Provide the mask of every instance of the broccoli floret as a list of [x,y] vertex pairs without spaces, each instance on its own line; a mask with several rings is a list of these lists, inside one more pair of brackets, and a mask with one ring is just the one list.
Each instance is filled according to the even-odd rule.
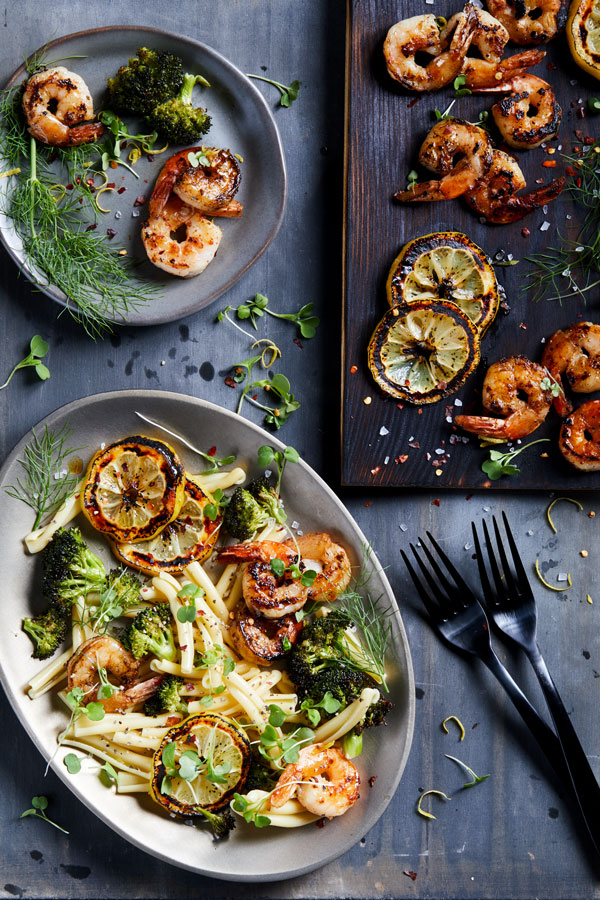
[[124,568],[114,568],[107,575],[103,590],[111,592],[111,599],[124,610],[139,603],[139,597],[142,585],[138,577],[132,572]]
[[272,791],[277,781],[277,774],[273,770],[266,766],[260,757],[253,755],[251,761],[247,778],[244,784],[244,792],[248,793],[253,790],[262,790],[268,792]]
[[208,132],[211,126],[211,119],[204,108],[192,106],[192,93],[194,85],[199,82],[206,84],[206,80],[199,75],[186,74],[183,80],[183,84],[178,94],[157,104],[145,116],[147,124],[163,135],[169,142],[182,145],[192,144]]
[[102,590],[105,580],[105,569],[100,559],[89,550],[78,528],[74,527],[70,529],[59,529],[54,535],[51,541],[42,552],[42,592],[46,600],[53,605],[57,605],[70,612],[73,602],[93,591]]
[[33,618],[25,618],[23,622],[23,630],[31,637],[35,646],[32,656],[38,659],[45,659],[51,656],[66,637],[70,617],[59,606],[50,606],[46,612]]
[[236,826],[235,819],[230,809],[227,808],[220,812],[215,813],[198,806],[196,808],[197,812],[205,817],[212,831],[215,840],[219,840],[226,837]]
[[261,478],[252,481],[248,487],[248,490],[265,511],[268,512],[270,518],[274,519],[282,525],[288,518],[280,504],[280,496],[266,478]]
[[226,531],[232,536],[241,540],[246,540],[250,538],[271,519],[281,523],[285,522],[286,516],[279,502],[279,497],[274,489],[264,477],[252,482],[246,487],[237,487],[225,510],[223,524]]
[[173,662],[176,657],[176,649],[171,626],[172,620],[170,607],[168,603],[158,603],[141,611],[132,621],[124,636],[124,644],[138,660],[150,652],[161,659]]
[[184,82],[184,71],[181,59],[165,51],[155,50],[144,47],[137,50],[137,56],[130,59],[127,65],[121,66],[116,75],[108,80],[109,107],[126,112],[147,115],[158,105],[176,96],[181,89]]
[[189,713],[187,704],[182,700],[181,693],[185,685],[185,681],[180,677],[172,675],[166,675],[156,691],[146,702],[144,708],[145,714],[149,716],[156,716],[165,713],[179,713],[187,716]]
[[375,727],[385,723],[385,718],[387,714],[392,707],[392,703],[384,698],[380,698],[377,702],[370,705],[363,719],[355,727],[355,732],[359,734],[366,728]]

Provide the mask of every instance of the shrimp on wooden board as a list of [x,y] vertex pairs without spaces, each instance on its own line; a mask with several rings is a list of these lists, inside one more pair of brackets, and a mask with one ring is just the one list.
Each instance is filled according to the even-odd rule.
[[[226,217],[238,217],[242,215],[242,205],[233,198],[239,187],[241,176],[240,166],[235,156],[228,150],[214,148],[192,147],[175,154],[166,162],[158,176],[149,204],[150,216],[158,216],[163,210],[170,196],[173,192],[187,205],[207,215]],[[200,157],[207,162],[194,165],[190,162],[190,156]]]
[[441,180],[433,180],[416,184],[408,189],[397,193],[393,196],[401,202],[430,201],[452,199],[472,189],[487,173],[492,163],[492,149],[489,137],[485,130],[468,122],[458,119],[449,118],[439,121],[431,128],[422,145],[419,154],[419,162],[426,168],[442,176]]
[[[475,7],[469,2],[465,8],[463,17],[455,30],[449,46],[445,48],[440,36],[440,27],[435,16],[431,14],[415,16],[398,22],[390,28],[384,42],[383,52],[388,72],[392,78],[409,90],[420,91],[435,91],[449,83],[460,73],[469,44],[477,23]],[[419,52],[429,54],[433,58],[424,65],[418,63],[415,55]]]
[[275,809],[282,806],[295,795],[304,808],[316,815],[332,818],[344,814],[359,799],[360,777],[356,767],[337,748],[315,744],[301,749],[297,762],[288,765],[280,777],[270,799],[270,806]]
[[87,86],[81,77],[63,67],[55,67],[35,73],[27,82],[22,100],[23,109],[30,134],[44,144],[62,147],[77,145],[94,141],[105,132],[103,124],[90,122],[94,117],[93,101]]
[[[546,366],[553,378],[564,387],[563,378],[572,390],[577,393],[590,393],[600,389],[600,326],[591,322],[580,322],[572,325],[563,331],[559,330],[550,339],[545,347],[542,359],[542,365]],[[562,392],[554,400],[554,406],[557,413],[563,417],[571,412],[573,405]]]
[[[96,635],[83,643],[71,657],[67,665],[68,689],[79,688],[83,690],[85,703],[96,701],[101,703],[107,713],[124,712],[130,707],[147,699],[155,693],[164,677],[160,675],[140,682],[136,682],[141,663],[117,640],[107,635]],[[107,679],[110,675],[113,680],[118,682],[118,687],[113,684],[113,696],[98,700],[98,692],[102,683],[98,669],[105,670]]]
[[554,38],[559,30],[564,27],[566,21],[569,2],[565,0],[486,0],[489,12],[502,23],[509,33],[511,40],[515,43],[521,45],[546,43]]
[[[499,438],[509,441],[519,439],[533,432],[545,419],[552,404],[551,380],[547,369],[523,356],[503,358],[489,367],[484,380],[482,391],[482,404],[486,410],[504,418],[496,418],[489,416],[461,415],[455,417],[455,423],[465,430],[476,434],[484,438]],[[541,386],[545,379],[549,387]]]
[[[330,601],[335,600],[336,596],[348,586],[351,576],[351,565],[346,550],[340,545],[334,542],[328,533],[307,533],[296,538],[296,543],[301,555],[305,569],[317,571],[317,575],[309,590],[308,598],[313,601]],[[292,549],[296,545],[289,539],[284,543]]]
[[[505,47],[509,39],[508,30],[487,11],[476,9],[477,26],[471,40],[469,50],[475,49],[482,58],[475,58],[467,53],[464,58],[461,73],[466,79],[464,87],[473,91],[492,87],[500,82],[504,82],[517,75],[523,74],[530,68],[540,63],[546,52],[538,49],[527,50],[502,60]],[[461,20],[464,13],[457,13],[448,22],[441,33],[442,42],[446,43]]]
[[221,229],[195,209],[187,206],[177,197],[171,197],[159,214],[152,216],[143,224],[141,235],[143,244],[150,261],[159,268],[173,275],[186,278],[193,277],[201,273],[213,259],[217,251],[222,235]]
[[293,614],[286,615],[276,619],[268,619],[251,612],[242,599],[230,614],[229,629],[232,644],[242,658],[259,666],[269,666],[276,660],[285,657],[291,648],[295,644],[302,629],[302,622],[298,622]]
[[600,471],[600,400],[593,400],[584,403],[563,422],[559,437],[559,449],[564,458],[576,468],[582,471]]
[[270,619],[277,619],[295,612],[305,605],[309,595],[309,588],[301,584],[300,579],[294,578],[290,572],[286,571],[281,575],[277,575],[270,564],[276,559],[281,560],[287,568],[299,560],[298,551],[282,543],[271,541],[256,541],[232,545],[219,549],[216,561],[227,563],[245,563],[242,578],[242,594],[248,608],[258,616],[263,616]]
[[562,110],[556,99],[551,85],[537,76],[529,74],[511,78],[505,85],[499,85],[491,90],[511,90],[510,94],[499,101],[492,107],[492,114],[496,125],[505,143],[514,148],[523,150],[537,147],[542,143],[551,139],[558,133],[562,115]]
[[518,164],[510,154],[494,149],[491,167],[486,176],[470,191],[463,195],[467,205],[479,215],[485,217],[488,222],[495,224],[505,224],[519,220],[533,210],[549,203],[561,193],[566,182],[563,176],[547,184],[519,196],[518,192],[526,186],[526,181]]

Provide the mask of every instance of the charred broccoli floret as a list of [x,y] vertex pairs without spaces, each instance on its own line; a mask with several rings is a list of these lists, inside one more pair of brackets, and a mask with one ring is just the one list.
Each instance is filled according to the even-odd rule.
[[192,144],[208,132],[211,126],[211,119],[205,108],[192,106],[192,93],[195,83],[207,84],[206,80],[199,75],[186,74],[179,92],[154,106],[151,111],[146,113],[145,118],[148,125],[163,135],[169,142],[182,145]]
[[42,552],[42,592],[46,600],[53,605],[57,605],[70,612],[73,602],[93,591],[101,591],[105,581],[105,569],[100,559],[89,550],[78,528],[74,527],[69,529],[59,529],[54,535],[51,541]]
[[145,115],[149,115],[156,106],[176,96],[182,88],[185,75],[181,59],[165,51],[155,50],[142,47],[137,50],[137,57],[130,58],[128,64],[121,66],[114,77],[108,79],[109,106],[120,111]]
[[220,812],[215,813],[198,806],[196,808],[197,812],[205,817],[212,831],[215,840],[219,840],[226,837],[236,826],[235,819],[229,808],[226,808]]
[[39,659],[45,659],[51,656],[66,637],[69,621],[69,617],[62,608],[55,605],[49,607],[46,612],[33,618],[24,618],[22,629],[30,636],[35,645],[32,657]]
[[138,660],[150,652],[157,657],[172,662],[176,657],[176,649],[171,626],[172,620],[170,607],[168,603],[158,603],[141,611],[133,620],[125,633],[123,643]]
[[157,690],[146,702],[144,708],[145,714],[149,716],[156,716],[165,713],[180,713],[187,717],[188,713],[188,706],[182,699],[181,693],[185,683],[183,679],[179,677],[171,675],[166,675]]
[[253,754],[247,778],[244,784],[244,792],[248,793],[253,790],[262,790],[268,792],[272,791],[277,781],[277,774],[267,766],[263,762],[257,755]]
[[231,535],[241,540],[246,540],[250,538],[271,519],[281,523],[285,522],[286,518],[285,512],[280,505],[279,497],[274,489],[264,477],[252,482],[246,487],[237,487],[225,510],[224,517],[224,528]]
[[110,591],[114,605],[119,606],[124,610],[139,603],[139,596],[142,585],[138,577],[132,572],[124,568],[114,568],[108,574],[104,586],[104,593]]

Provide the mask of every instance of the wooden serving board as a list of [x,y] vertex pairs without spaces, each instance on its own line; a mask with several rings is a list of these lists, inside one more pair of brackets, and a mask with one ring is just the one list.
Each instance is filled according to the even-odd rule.
[[[400,205],[391,198],[394,192],[404,188],[409,171],[417,167],[418,148],[435,120],[434,109],[445,110],[455,93],[451,86],[431,95],[405,92],[387,74],[381,49],[389,27],[398,20],[426,12],[448,17],[462,8],[460,0],[436,0],[431,6],[418,0],[348,0],[344,290],[343,352],[342,482],[347,485],[447,488],[546,489],[576,490],[600,487],[600,473],[580,473],[564,461],[557,447],[560,420],[552,410],[542,426],[522,443],[544,437],[551,439],[522,453],[516,462],[522,473],[489,482],[480,465],[488,455],[473,435],[467,443],[452,443],[464,434],[451,421],[457,412],[483,413],[478,394],[488,365],[504,356],[523,354],[539,362],[545,338],[574,322],[588,319],[600,323],[599,289],[591,291],[585,304],[580,296],[535,303],[523,292],[524,276],[532,267],[524,258],[560,242],[560,235],[576,237],[582,214],[566,191],[546,209],[533,211],[521,222],[500,226],[483,223],[458,199],[444,202]],[[463,231],[493,259],[498,252],[512,253],[519,265],[496,268],[497,279],[506,290],[507,312],[501,309],[481,344],[482,360],[477,371],[457,393],[435,404],[415,407],[384,396],[371,377],[367,364],[367,346],[373,330],[387,309],[385,285],[389,267],[403,245],[412,238],[441,230]],[[598,137],[600,117],[580,115],[589,97],[600,94],[600,84],[577,67],[572,60],[563,34],[547,46],[547,56],[533,72],[551,83],[564,112],[559,136],[549,145],[557,150],[550,156],[541,148],[515,154],[527,180],[527,189],[537,188],[536,179],[553,180],[567,168],[560,155],[581,144],[574,131]],[[491,109],[497,95],[471,95],[457,100],[452,112],[459,117],[476,122],[481,110]],[[541,167],[548,160],[557,160],[556,168]],[[578,395],[575,405],[596,395]],[[492,125],[492,138],[500,140]]]

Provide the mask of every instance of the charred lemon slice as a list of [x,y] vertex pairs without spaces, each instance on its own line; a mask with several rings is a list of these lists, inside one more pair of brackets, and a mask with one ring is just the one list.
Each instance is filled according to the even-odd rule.
[[580,67],[597,79],[600,79],[600,0],[572,0],[566,27],[567,41],[574,60]]
[[141,436],[133,436],[100,450],[94,457],[89,466],[82,498],[82,507],[86,516],[94,527],[118,542],[134,542],[146,540],[155,536],[178,515],[184,499],[185,475],[183,467],[175,453],[167,444]]
[[219,511],[214,519],[206,515],[206,508],[211,505],[216,508],[213,499],[187,478],[185,488],[184,501],[177,517],[155,536],[145,541],[112,544],[115,554],[124,564],[156,576],[162,572],[178,572],[194,561],[202,562],[210,553],[217,539],[223,514]]
[[197,815],[197,806],[214,812],[228,805],[235,791],[240,790],[246,780],[250,764],[250,746],[244,733],[230,720],[215,714],[193,715],[167,732],[153,758],[151,792],[153,799],[170,812],[183,816]]
[[497,312],[499,301],[498,288],[494,271],[484,252],[465,235],[458,232],[439,232],[417,238],[407,244],[393,263],[388,278],[386,287],[389,306],[403,306],[426,300],[442,300],[454,303],[475,324],[482,334],[493,320]]
[[416,404],[434,403],[457,390],[477,366],[480,356],[478,333],[471,320],[451,302],[423,300],[404,309],[395,307],[388,311],[376,328],[369,344],[368,355],[369,366],[374,379],[384,392],[396,398]]

